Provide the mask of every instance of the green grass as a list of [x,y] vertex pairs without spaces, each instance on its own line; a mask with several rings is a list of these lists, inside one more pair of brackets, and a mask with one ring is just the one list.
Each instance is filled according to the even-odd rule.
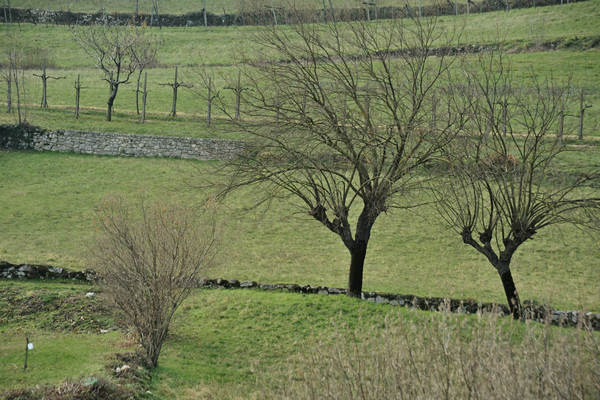
[[[213,106],[213,118],[222,120],[208,130],[205,123],[207,103],[200,79],[193,68],[183,68],[180,72],[180,79],[195,85],[195,89],[180,89],[178,96],[178,116],[174,118],[167,117],[171,107],[172,95],[170,87],[160,85],[173,79],[173,69],[158,68],[149,70],[147,122],[140,125],[135,106],[135,82],[121,87],[115,103],[115,113],[112,122],[104,122],[107,86],[96,69],[76,71],[61,69],[48,71],[54,76],[67,76],[67,80],[49,81],[47,94],[50,109],[42,111],[37,104],[41,98],[41,80],[28,73],[25,78],[27,93],[27,119],[31,123],[52,129],[72,129],[174,136],[215,137],[234,139],[246,139],[240,129],[227,122],[223,112]],[[560,50],[549,52],[513,54],[506,57],[516,74],[517,82],[534,71],[540,80],[553,78],[564,83],[571,78],[573,85],[586,87],[586,103],[594,106],[586,111],[583,136],[600,136],[600,50],[578,51]],[[229,112],[233,113],[234,100],[232,91],[225,88],[233,86],[232,79],[237,75],[234,67],[210,68],[214,75],[216,88],[222,92],[224,100],[229,105]],[[567,105],[568,117],[565,124],[565,131],[574,134],[578,128],[579,97],[575,94]],[[74,95],[73,82],[76,78],[76,73],[80,73],[84,88],[81,95],[81,113],[79,121],[74,119]],[[0,123],[10,123],[15,121],[16,116],[0,112]],[[0,91],[6,90],[6,82],[0,82]],[[242,117],[244,112],[244,106],[242,102]]]
[[[377,335],[387,326],[414,323],[416,327],[443,318],[450,325],[459,324],[463,325],[464,339],[469,339],[469,327],[486,321],[472,315],[455,315],[443,316],[438,313],[426,312],[372,303],[342,296],[306,295],[274,291],[213,289],[194,291],[175,315],[157,367],[153,372],[150,390],[156,399],[235,398],[255,398],[262,385],[282,385],[287,376],[288,364],[299,352],[309,356],[318,343],[322,348],[335,341],[339,334],[359,332],[363,326],[371,333]],[[71,333],[29,328],[29,335],[36,348],[30,353],[30,367],[27,372],[22,371],[24,330],[11,330],[17,323],[0,326],[9,332],[0,345],[0,388],[5,389],[38,384],[56,384],[66,379],[76,379],[88,375],[107,376],[105,365],[111,362],[111,354],[132,349],[131,341],[120,331],[100,335],[96,334],[79,335]],[[53,292],[57,297],[74,288],[79,292],[92,289],[89,285],[35,282],[0,282],[0,290],[8,286],[27,295]],[[519,341],[526,329],[539,329],[537,324],[521,324],[504,317],[499,323]],[[0,302],[0,311],[6,310]],[[39,312],[34,316],[43,316],[43,312]],[[361,340],[360,332],[355,340]],[[353,336],[346,335],[350,342]]]
[[[143,159],[89,156],[51,153],[0,152],[0,165],[4,177],[0,182],[0,219],[3,223],[0,239],[0,258],[12,262],[46,263],[66,267],[82,268],[86,266],[86,247],[93,239],[93,209],[107,194],[120,193],[133,200],[143,192],[150,198],[173,198],[189,204],[201,204],[205,194],[188,184],[199,182],[215,163],[190,162],[168,159]],[[263,282],[281,282],[346,287],[349,256],[341,241],[317,222],[299,212],[293,203],[279,202],[266,211],[244,211],[253,201],[253,192],[241,191],[222,206],[223,230],[219,263],[207,276],[255,280]],[[459,237],[444,226],[430,208],[423,208],[415,212],[398,210],[381,216],[375,226],[366,260],[364,289],[430,296],[473,298],[483,301],[505,302],[500,279],[484,258],[462,243]],[[598,240],[568,225],[542,231],[520,249],[513,260],[513,274],[522,298],[547,302],[559,308],[600,310],[600,292],[598,288]],[[574,157],[588,168],[600,167],[599,147],[590,147],[584,158]]]
[[[68,10],[76,12],[95,12],[104,7],[109,12],[135,13],[136,0],[104,0],[100,1],[88,0],[22,0],[17,6],[21,8],[35,8],[51,10]],[[206,5],[208,11],[220,15],[224,10],[229,13],[245,9],[249,10],[258,9],[264,9],[264,5],[275,5],[276,7],[289,6],[289,2],[284,0],[207,0]],[[199,12],[202,8],[202,2],[195,0],[164,0],[159,2],[159,12],[169,14],[181,14],[191,12]],[[320,9],[324,6],[322,0],[297,0],[293,2],[298,9]],[[360,0],[333,0],[334,8],[360,8],[365,7]],[[150,14],[152,10],[152,4],[150,0],[139,0],[140,13]],[[394,6],[399,6],[398,1],[388,0],[379,0],[377,3],[379,7]],[[433,4],[432,0],[423,0],[422,4]],[[413,5],[420,4],[416,1],[408,2]]]
[[[565,38],[598,36],[600,32],[600,0],[590,0],[566,5],[516,10],[509,12],[496,12],[457,17],[449,16],[439,18],[438,27],[442,30],[451,30],[457,26],[463,29],[460,42],[481,44],[508,41],[518,43],[535,43]],[[158,64],[171,66],[230,65],[239,60],[241,54],[252,56],[256,47],[254,36],[265,28],[258,26],[233,27],[201,27],[152,29],[162,41],[158,56]],[[79,69],[94,67],[93,61],[74,41],[69,27],[52,25],[10,24],[0,28],[5,35],[12,35],[12,39],[0,42],[0,60],[6,60],[6,50],[16,43],[29,55],[29,62],[35,65],[37,57],[48,55],[57,68]],[[294,28],[282,25],[281,29],[287,31]],[[378,23],[385,25],[385,20]]]
[[[257,379],[263,381],[268,377],[281,379],[288,360],[299,352],[307,352],[320,340],[332,340],[335,333],[345,329],[349,332],[364,326],[372,327],[375,331],[383,329],[386,321],[395,324],[411,321],[426,323],[431,318],[440,318],[439,314],[377,304],[341,296],[306,295],[252,290],[197,290],[182,306],[175,316],[150,388],[156,398],[172,399],[194,398],[211,395],[220,398],[249,398],[258,386]],[[23,324],[16,319],[0,325],[3,332],[3,340],[0,344],[0,388],[4,389],[41,384],[56,384],[68,378],[79,378],[87,375],[106,376],[105,365],[111,362],[111,354],[132,349],[131,343],[122,332],[80,334],[39,328],[34,321],[35,317],[43,317],[46,311],[33,312],[30,324]],[[96,290],[89,286],[35,281],[25,282],[5,282],[0,282],[0,290],[8,287],[25,297],[54,294],[57,298],[74,290],[81,295],[87,290]],[[24,339],[26,332],[35,346],[30,354],[28,372],[22,370]],[[450,320],[476,322],[474,316],[452,316]],[[8,309],[0,302],[0,313]],[[525,327],[519,324],[516,331]]]

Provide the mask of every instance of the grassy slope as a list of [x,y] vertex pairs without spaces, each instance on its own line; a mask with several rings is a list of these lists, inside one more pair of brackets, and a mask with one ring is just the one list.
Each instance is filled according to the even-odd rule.
[[[438,22],[439,28],[453,30],[457,24],[463,28],[461,43],[495,43],[499,41],[512,41],[533,42],[554,40],[558,38],[596,36],[600,34],[600,0],[590,0],[584,2],[558,6],[514,10],[508,13],[498,12],[472,15],[468,17],[440,17]],[[201,65],[229,65],[239,59],[240,53],[252,55],[254,43],[253,36],[264,28],[258,26],[248,27],[168,28],[154,30],[163,42],[157,61],[162,65],[196,66]],[[15,35],[21,47],[30,53],[36,49],[43,49],[47,51],[58,68],[90,68],[94,66],[93,62],[73,40],[68,26],[12,24],[2,26],[0,32]],[[0,61],[6,58],[6,49],[14,43],[11,41],[2,41],[0,45]],[[284,25],[281,29],[287,30],[293,29]]]
[[[85,267],[86,246],[93,238],[92,218],[94,206],[106,195],[119,192],[133,199],[142,192],[152,197],[176,198],[180,201],[200,204],[203,194],[187,185],[209,172],[210,164],[163,159],[142,159],[99,157],[50,153],[4,152],[0,154],[0,170],[4,174],[0,184],[0,218],[4,227],[0,232],[0,259],[16,262],[48,263],[68,267]],[[229,200],[223,208],[224,229],[220,262],[208,275],[268,282],[290,282],[344,287],[347,279],[348,253],[339,240],[318,223],[301,214],[289,203],[274,204],[267,212],[245,212],[242,208],[251,204],[252,194],[241,192]],[[430,209],[422,208],[416,215],[404,210],[380,216],[375,227],[366,261],[365,289],[435,296],[470,297],[485,301],[505,302],[499,278],[483,258],[461,243],[459,237],[445,228]],[[522,297],[551,302],[557,307],[600,310],[600,292],[598,288],[598,272],[597,241],[584,232],[565,226],[560,229],[546,229],[520,249],[514,260],[514,276]],[[594,147],[583,155],[574,155],[575,159],[589,168],[600,167],[599,147]]]
[[[35,71],[26,73],[27,103],[31,105],[28,118],[32,123],[51,128],[67,128],[153,134],[235,138],[244,138],[235,128],[222,123],[214,129],[207,130],[204,125],[206,105],[205,94],[196,73],[202,64],[213,65],[207,69],[215,76],[216,88],[221,89],[230,86],[237,75],[235,67],[217,67],[216,65],[231,64],[242,51],[253,53],[252,38],[262,27],[190,28],[173,28],[157,31],[163,41],[158,61],[163,67],[150,69],[148,107],[150,122],[141,127],[135,114],[135,84],[122,86],[115,105],[118,114],[112,123],[103,122],[103,116],[106,100],[106,86],[99,71],[94,69],[90,58],[75,44],[67,26],[34,26],[25,24],[1,27],[5,33],[12,32],[17,34],[25,51],[28,64],[35,64],[41,49],[48,49],[56,66],[48,72],[56,76],[67,76],[62,80],[49,82],[48,97],[51,110],[42,112],[38,107],[41,89],[40,79],[32,76]],[[463,42],[470,43],[498,42],[499,38],[510,41],[517,48],[526,43],[533,43],[567,37],[588,37],[600,34],[600,0],[593,0],[569,5],[475,15],[460,19],[464,24]],[[513,54],[510,58],[514,68],[521,73],[527,73],[532,66],[540,76],[565,79],[572,75],[574,85],[584,85],[588,90],[587,103],[597,105],[600,98],[600,53],[596,50],[580,51],[562,50],[549,52]],[[166,65],[181,65],[180,79],[195,84],[195,91],[184,89],[179,92],[177,123],[166,117],[171,105],[171,88],[159,84],[172,80],[173,69]],[[85,88],[82,92],[83,113],[79,122],[72,118],[74,92],[73,83],[78,73],[82,75],[82,81]],[[600,107],[593,107],[586,111],[585,136],[599,136]],[[442,27],[449,27],[456,23],[456,17],[442,17],[439,22]],[[13,122],[15,117],[0,113],[0,122]],[[577,122],[576,118],[569,117],[566,124],[573,132]],[[569,104],[571,114],[576,116],[578,107],[577,100]],[[4,54],[10,40],[0,43],[0,54]],[[233,104],[231,91],[225,90],[225,94]],[[6,90],[6,83],[1,81],[0,91]]]
[[[308,352],[318,340],[329,341],[339,329],[351,331],[363,325],[381,329],[386,319],[393,324],[409,320],[424,324],[431,318],[440,318],[439,314],[381,305],[340,296],[307,295],[243,290],[202,290],[192,294],[175,316],[157,368],[154,373],[151,391],[159,398],[169,399],[216,398],[251,398],[258,381],[263,382],[269,379],[281,379],[288,359],[298,352]],[[133,349],[121,331],[101,335],[90,333],[85,335],[39,327],[35,318],[45,316],[34,312],[27,323],[9,321],[0,327],[4,339],[0,347],[0,389],[39,384],[56,384],[67,378],[79,378],[90,374],[106,376],[105,365],[110,362],[109,354]],[[85,290],[96,290],[86,285],[38,282],[6,282],[0,282],[0,293],[8,288],[20,291],[23,297],[58,296],[65,292],[75,293],[83,298]],[[30,354],[30,369],[26,372],[22,371],[23,344],[26,330],[36,346]],[[474,316],[451,316],[449,321],[475,320]],[[516,332],[521,332],[525,325],[515,324]],[[5,311],[4,305],[0,302],[0,312]]]
[[[208,130],[205,125],[207,104],[200,80],[193,69],[187,68],[180,71],[180,79],[195,84],[195,90],[181,89],[178,95],[178,118],[167,117],[171,107],[171,88],[159,85],[173,79],[173,69],[157,69],[149,70],[147,114],[148,122],[144,125],[140,124],[135,105],[135,82],[129,85],[122,86],[115,103],[116,114],[112,122],[105,122],[106,84],[97,70],[89,69],[75,71],[64,69],[49,71],[54,76],[67,76],[67,79],[48,82],[48,93],[49,110],[41,110],[37,105],[41,97],[41,80],[30,74],[26,75],[27,102],[30,106],[27,112],[27,118],[31,123],[53,129],[65,128],[95,131],[112,131],[130,133],[243,139],[244,135],[233,125],[222,122]],[[600,103],[600,51],[590,50],[579,52],[561,50],[549,52],[512,54],[508,57],[513,68],[521,75],[528,75],[532,66],[540,78],[556,78],[565,82],[570,76],[575,84],[586,86],[586,103],[596,105]],[[224,88],[233,85],[231,78],[237,76],[233,67],[211,68],[214,74],[216,87],[222,91],[226,102],[234,104],[232,92]],[[586,110],[586,118],[584,126],[584,136],[600,136],[600,106]],[[76,73],[80,73],[84,87],[81,97],[82,110],[79,121],[74,118],[74,95],[73,82],[76,78]],[[578,114],[579,100],[575,95],[567,106],[569,114],[574,116]],[[575,133],[578,122],[578,118],[570,117],[566,121],[565,131]],[[0,123],[14,123],[16,116],[0,112]],[[213,107],[213,118],[225,118],[224,113]]]
[[[38,384],[53,384],[68,378],[76,378],[94,374],[106,375],[104,368],[110,355],[118,348],[125,350],[131,349],[131,344],[126,342],[121,333],[112,331],[106,334],[99,334],[99,326],[112,325],[112,317],[93,309],[98,305],[98,299],[87,299],[84,293],[95,289],[86,284],[70,283],[54,283],[39,281],[20,282],[0,281],[0,335],[3,339],[0,343],[0,389],[21,386],[32,386]],[[23,372],[25,336],[34,344],[34,349],[29,353],[28,370]]]
[[[54,10],[64,10],[88,12],[95,12],[103,7],[110,12],[126,12],[131,13],[135,12],[136,0],[51,0],[20,0],[18,7],[27,8],[36,8]],[[264,5],[273,5],[277,7],[289,6],[290,2],[285,0],[208,0],[206,3],[207,11],[218,14],[222,14],[224,9],[227,12],[237,12],[242,9],[263,9]],[[199,12],[202,8],[202,3],[197,0],[161,0],[159,4],[159,11],[163,13],[180,14],[190,12]],[[299,9],[319,9],[323,7],[323,2],[319,0],[294,0],[293,4]],[[334,8],[364,7],[360,0],[333,0]],[[152,2],[148,0],[139,1],[140,12],[150,14],[152,10]],[[392,0],[377,0],[378,7],[393,6],[399,6],[399,2]],[[423,0],[421,4],[430,4],[435,2],[429,0]],[[408,4],[419,5],[418,1],[410,0]],[[400,6],[404,5],[403,1]]]

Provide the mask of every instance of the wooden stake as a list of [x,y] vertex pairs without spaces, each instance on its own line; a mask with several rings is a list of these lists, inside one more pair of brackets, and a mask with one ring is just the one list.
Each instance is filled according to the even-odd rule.
[[76,94],[75,101],[76,99],[75,110],[75,119],[79,119],[80,99],[80,92],[81,88],[80,79],[80,74],[78,74],[77,80],[75,83]]
[[145,72],[144,77],[143,93],[142,100],[142,110],[141,123],[144,123],[146,115],[146,110],[147,90],[147,72]]

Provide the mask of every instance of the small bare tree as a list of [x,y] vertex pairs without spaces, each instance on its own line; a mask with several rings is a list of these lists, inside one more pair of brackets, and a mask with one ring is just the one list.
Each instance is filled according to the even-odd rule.
[[521,304],[511,271],[511,261],[518,248],[542,229],[551,225],[569,222],[581,225],[589,222],[588,216],[600,208],[600,194],[598,190],[600,175],[599,171],[561,171],[558,167],[560,156],[567,149],[554,134],[555,125],[559,120],[563,99],[569,87],[558,87],[551,81],[540,82],[534,77],[520,80],[524,86],[515,87],[516,82],[501,54],[490,52],[479,57],[478,62],[465,68],[465,100],[470,111],[470,121],[462,137],[446,150],[445,184],[435,189],[439,214],[461,237],[463,241],[485,256],[500,276],[512,315],[516,318],[521,317]]
[[144,62],[155,55],[157,42],[145,26],[98,24],[90,26],[77,26],[72,29],[74,39],[88,55],[94,59],[97,67],[104,73],[104,80],[109,84],[110,92],[107,104],[107,121],[111,121],[113,105],[120,85],[127,84],[135,71],[146,66]]
[[[458,39],[453,33],[438,31],[436,19],[394,19],[382,24],[365,22],[316,24],[306,23],[298,16],[299,23],[290,28],[282,29],[274,25],[263,30],[257,40],[265,52],[265,58],[250,62],[250,69],[245,71],[244,81],[250,89],[242,94],[248,117],[242,120],[230,119],[251,137],[245,152],[225,167],[229,184],[222,193],[247,185],[259,185],[262,194],[269,198],[292,197],[301,209],[340,238],[350,253],[348,296],[361,297],[364,263],[372,229],[379,215],[391,208],[413,207],[417,204],[402,195],[414,188],[420,176],[417,172],[460,132],[464,115],[450,85],[454,59],[444,51],[433,51],[437,46],[448,48]],[[443,102],[445,113],[439,113],[433,130],[431,108],[436,88],[445,94],[435,101]],[[221,111],[228,113],[224,103]],[[273,58],[286,61],[273,62]]]
[[[9,51],[9,63],[7,80],[10,80],[14,86],[17,102],[16,106],[17,112],[17,121],[19,125],[23,124],[27,119],[27,115],[25,107],[24,108],[26,94],[25,85],[23,61],[23,54],[14,48]],[[11,95],[11,90],[9,90],[9,95]]]
[[123,315],[127,324],[134,329],[149,366],[155,367],[173,315],[177,309],[197,285],[199,274],[209,266],[215,251],[215,228],[214,219],[200,221],[192,210],[184,207],[167,205],[158,202],[150,206],[143,204],[134,211],[142,214],[136,217],[121,198],[106,201],[96,210],[100,236],[92,248],[93,261],[101,283]]
[[63,76],[58,76],[56,77],[48,75],[46,71],[47,69],[45,63],[42,67],[42,74],[33,74],[34,76],[39,77],[42,81],[42,97],[40,105],[41,108],[48,108],[47,97],[47,79],[51,79],[58,80],[67,78]]
[[177,105],[178,91],[179,87],[191,88],[193,85],[178,80],[178,66],[175,67],[174,80],[172,83],[163,83],[159,85],[164,86],[170,86],[172,89],[172,106],[170,116],[176,117],[176,109]]

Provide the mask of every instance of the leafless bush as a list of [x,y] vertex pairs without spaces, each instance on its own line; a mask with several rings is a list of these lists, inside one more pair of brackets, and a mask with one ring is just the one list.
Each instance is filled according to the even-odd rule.
[[476,321],[446,315],[442,318],[436,317],[424,322],[403,322],[392,326],[389,322],[385,329],[349,333],[340,331],[339,337],[329,338],[314,350],[298,357],[289,371],[285,387],[279,388],[271,382],[263,398],[310,399],[549,399],[572,399],[597,398],[600,394],[600,339],[598,335],[584,329],[569,329],[533,324],[520,324],[491,315],[480,316]]
[[[100,235],[92,250],[94,264],[103,286],[123,315],[125,322],[134,330],[143,349],[149,366],[155,367],[173,315],[179,306],[196,286],[200,272],[206,269],[214,256],[215,246],[215,229],[214,218],[200,220],[192,210],[183,207],[158,203],[149,206],[142,202],[138,209],[133,209],[120,198],[104,201],[97,209],[97,217]],[[139,212],[139,216],[134,216],[132,211]]]

